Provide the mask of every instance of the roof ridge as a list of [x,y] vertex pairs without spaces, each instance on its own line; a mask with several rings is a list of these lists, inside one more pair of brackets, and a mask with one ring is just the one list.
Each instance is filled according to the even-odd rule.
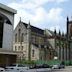
[[[44,34],[44,30],[40,28],[36,27],[32,25],[29,26],[31,26],[31,30],[34,32],[42,34]],[[27,29],[28,23],[26,23],[22,21],[21,21],[25,26]]]

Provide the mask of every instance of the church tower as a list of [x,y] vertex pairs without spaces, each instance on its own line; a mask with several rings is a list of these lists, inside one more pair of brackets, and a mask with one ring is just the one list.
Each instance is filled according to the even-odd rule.
[[72,19],[70,22],[68,17],[67,16],[67,34],[70,38],[72,35]]
[[68,27],[69,19],[67,15],[67,17],[67,37],[68,35]]
[[68,43],[69,55],[68,53],[69,60],[72,60],[72,53],[71,55],[72,51],[72,20],[69,20],[68,16],[67,19],[67,35]]

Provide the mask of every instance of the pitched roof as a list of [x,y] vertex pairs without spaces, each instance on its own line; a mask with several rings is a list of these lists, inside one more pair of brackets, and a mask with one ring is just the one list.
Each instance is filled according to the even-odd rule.
[[53,37],[55,34],[53,31],[49,30],[48,30],[52,35]]
[[[41,34],[44,34],[44,30],[41,29],[34,26],[30,25],[31,27],[31,31],[34,32]],[[23,22],[22,22],[25,26],[27,29],[28,24]]]
[[41,29],[33,26],[31,26],[31,31],[41,34],[44,34],[44,30]]
[[53,31],[46,29],[45,30],[45,34],[48,36],[54,36],[55,35]]

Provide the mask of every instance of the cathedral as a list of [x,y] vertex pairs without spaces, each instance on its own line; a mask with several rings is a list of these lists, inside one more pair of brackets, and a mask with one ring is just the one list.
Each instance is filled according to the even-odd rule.
[[31,25],[30,22],[28,24],[21,21],[20,21],[14,31],[14,36],[13,45],[13,49],[14,51],[18,51],[23,52],[18,56],[22,59],[23,58],[27,60],[49,60],[54,58],[54,53],[55,55],[54,51],[55,52],[53,48],[48,40],[48,35],[49,37],[50,31],[48,30],[44,30]]
[[63,61],[70,60],[72,58],[71,55],[72,39],[71,41],[72,37],[71,38],[72,34],[72,21],[69,21],[68,16],[67,18],[67,33],[65,33],[67,34],[61,33],[60,29],[58,34],[56,31],[56,29],[54,32],[50,30],[46,29],[44,30],[31,25],[30,22],[28,24],[21,21],[20,21],[14,31],[14,35],[13,40],[14,38],[13,43],[13,50],[16,51],[20,51],[21,53],[18,57],[22,59],[23,58],[27,60],[53,60],[55,56],[56,58],[57,56],[58,60]]

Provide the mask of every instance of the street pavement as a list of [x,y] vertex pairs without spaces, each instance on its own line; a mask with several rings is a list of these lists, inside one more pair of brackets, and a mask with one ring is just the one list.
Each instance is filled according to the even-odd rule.
[[72,66],[67,66],[63,69],[54,69],[50,72],[72,72]]
[[[38,70],[34,71],[22,71],[25,72],[72,72],[72,66],[67,66],[63,69],[53,69],[50,71],[36,71]],[[16,72],[16,71],[4,71],[7,72]],[[18,70],[17,72],[20,72]]]

